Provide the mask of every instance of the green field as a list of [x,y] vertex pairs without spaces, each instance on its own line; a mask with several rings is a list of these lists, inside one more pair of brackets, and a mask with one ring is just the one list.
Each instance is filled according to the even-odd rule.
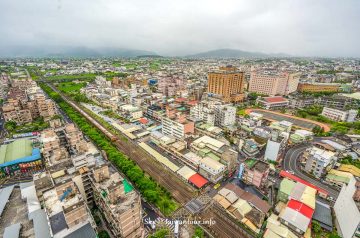
[[59,83],[57,86],[59,90],[65,93],[74,92],[79,92],[81,88],[85,87],[87,83],[85,82],[79,83],[69,82],[65,82],[63,83]]

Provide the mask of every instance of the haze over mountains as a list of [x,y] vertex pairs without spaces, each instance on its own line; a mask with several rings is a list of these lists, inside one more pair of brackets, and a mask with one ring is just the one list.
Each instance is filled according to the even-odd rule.
[[268,54],[257,52],[252,52],[239,50],[233,49],[216,49],[218,50],[213,50],[195,54],[187,56],[187,57],[200,58],[256,58],[277,57],[289,57],[290,55],[280,53],[278,54]]
[[143,55],[157,55],[155,52],[143,50],[106,47],[97,48],[81,47],[45,46],[41,47],[17,46],[12,46],[14,47],[0,48],[0,57],[135,57]]
[[[150,56],[159,56],[162,55],[152,51],[134,49],[119,48],[109,47],[94,48],[86,47],[65,47],[45,46],[41,47],[16,46],[12,47],[0,48],[0,57],[127,57]],[[268,54],[257,52],[253,52],[234,49],[217,49],[213,50],[189,55],[182,56],[180,57],[195,58],[257,58],[280,57],[290,57],[286,54]],[[170,55],[173,57],[177,57],[177,55]]]

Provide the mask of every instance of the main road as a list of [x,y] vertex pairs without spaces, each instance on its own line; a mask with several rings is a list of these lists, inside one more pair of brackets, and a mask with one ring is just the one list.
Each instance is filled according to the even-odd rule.
[[283,160],[282,165],[283,169],[289,171],[293,171],[295,176],[296,176],[314,185],[327,191],[329,195],[330,196],[336,199],[339,195],[339,191],[328,185],[323,183],[319,180],[317,180],[311,177],[301,170],[299,160],[300,162],[300,156],[307,148],[311,147],[311,143],[306,143],[308,144],[303,144],[295,146],[289,149],[286,154]]

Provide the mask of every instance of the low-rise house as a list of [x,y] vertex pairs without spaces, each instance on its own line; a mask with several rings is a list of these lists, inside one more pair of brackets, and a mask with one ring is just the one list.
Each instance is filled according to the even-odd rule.
[[343,185],[347,185],[350,181],[353,175],[347,172],[344,172],[333,169],[331,169],[327,174],[325,178],[325,181],[329,184],[340,189]]
[[285,108],[289,106],[289,101],[281,96],[276,96],[272,97],[258,97],[257,102],[259,104],[266,109],[271,110],[277,109],[281,109]]

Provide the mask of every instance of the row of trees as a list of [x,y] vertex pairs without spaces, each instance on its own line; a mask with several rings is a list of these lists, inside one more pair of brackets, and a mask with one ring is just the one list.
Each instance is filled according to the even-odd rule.
[[103,133],[88,122],[81,114],[71,107],[68,103],[63,100],[59,94],[55,92],[48,86],[42,83],[40,85],[45,92],[54,100],[56,101],[61,108],[83,132],[86,135],[100,148],[105,151],[110,161],[121,171],[126,175],[131,182],[135,185],[142,195],[148,201],[156,205],[160,209],[163,214],[168,215],[174,211],[179,206],[171,197],[170,193],[157,183],[150,177],[146,176],[139,166],[138,166],[124,154],[119,151]]

